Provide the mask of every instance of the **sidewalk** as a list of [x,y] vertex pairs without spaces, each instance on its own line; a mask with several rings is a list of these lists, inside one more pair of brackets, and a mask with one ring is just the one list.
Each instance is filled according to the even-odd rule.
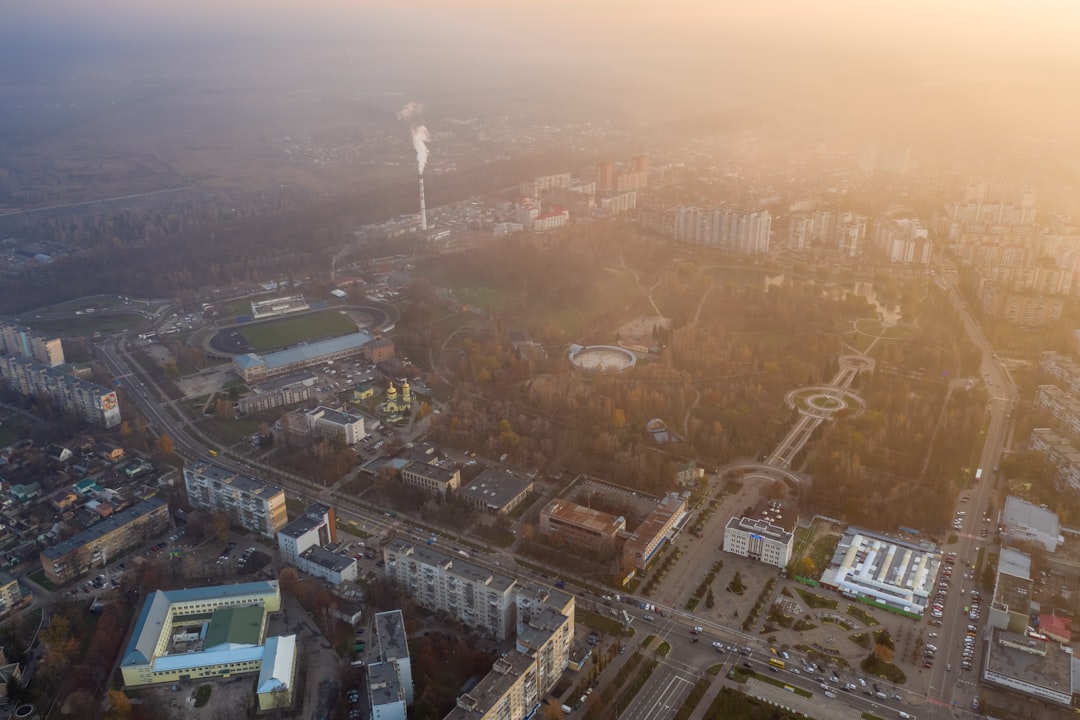
[[751,678],[744,684],[728,680],[725,673],[721,673],[714,681],[690,716],[690,720],[705,720],[707,711],[723,687],[727,687],[737,691],[810,718],[834,720],[861,720],[863,714],[857,710],[839,702],[833,702],[819,693],[814,693],[814,697],[808,698]]

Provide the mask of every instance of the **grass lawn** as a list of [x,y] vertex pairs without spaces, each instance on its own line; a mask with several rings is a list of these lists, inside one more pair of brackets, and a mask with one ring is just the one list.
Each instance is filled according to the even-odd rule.
[[622,623],[617,621],[583,609],[579,606],[575,606],[575,623],[582,624],[603,634],[619,637],[629,636],[633,634],[633,630],[625,631]]
[[100,309],[111,308],[124,304],[118,295],[100,295],[88,296],[68,301],[47,307],[42,309],[51,312],[67,312],[90,308]]
[[195,696],[194,707],[199,708],[205,706],[209,701],[212,691],[212,686],[208,684],[204,684],[197,687],[195,691]]
[[216,439],[223,445],[232,445],[258,431],[260,426],[264,420],[259,416],[250,416],[229,420],[216,417],[204,416],[199,422],[201,429],[208,435]]
[[306,341],[352,333],[357,331],[356,324],[337,311],[325,311],[318,313],[294,317],[288,317],[240,326],[239,331],[258,353]]
[[465,288],[453,288],[452,293],[453,297],[462,303],[491,312],[503,311],[515,308],[519,305],[519,301],[510,295],[489,287],[469,287]]
[[50,592],[56,590],[57,588],[52,582],[46,579],[43,568],[40,568],[28,574],[33,581]]
[[133,313],[116,313],[104,315],[93,314],[61,319],[42,319],[24,318],[24,324],[43,332],[62,334],[91,334],[95,332],[111,333],[138,328],[148,322],[143,316]]

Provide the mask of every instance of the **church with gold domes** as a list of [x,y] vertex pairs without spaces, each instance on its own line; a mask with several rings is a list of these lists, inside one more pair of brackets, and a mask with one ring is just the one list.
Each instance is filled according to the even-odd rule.
[[380,410],[388,422],[400,422],[410,409],[413,401],[410,386],[407,381],[402,381],[400,393],[391,380],[386,393],[385,399],[380,406]]

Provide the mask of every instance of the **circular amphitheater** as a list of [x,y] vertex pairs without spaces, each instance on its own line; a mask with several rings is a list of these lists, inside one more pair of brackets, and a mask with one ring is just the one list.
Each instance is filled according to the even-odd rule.
[[587,346],[571,345],[568,351],[568,358],[575,367],[589,372],[604,373],[618,373],[632,368],[636,363],[636,356],[631,352],[618,346],[600,345]]

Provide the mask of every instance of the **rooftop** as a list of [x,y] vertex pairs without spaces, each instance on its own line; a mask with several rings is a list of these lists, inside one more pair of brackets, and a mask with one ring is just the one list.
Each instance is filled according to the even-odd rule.
[[414,543],[404,539],[397,539],[385,546],[388,552],[410,556],[420,563],[427,565],[441,567],[446,571],[458,577],[482,584],[496,591],[503,592],[513,587],[516,581],[510,576],[495,572],[484,567],[448,554],[427,545]]
[[281,489],[253,476],[248,476],[207,461],[198,461],[184,465],[184,474],[191,473],[264,499],[269,499],[281,492]]
[[525,654],[513,650],[496,660],[491,671],[470,691],[459,698],[456,706],[443,720],[461,720],[484,717],[518,680],[521,675],[529,670],[534,661]]
[[559,521],[599,535],[614,537],[617,532],[625,529],[625,517],[617,517],[607,513],[582,506],[565,500],[555,499],[546,506],[543,513]]
[[393,610],[375,614],[375,629],[378,637],[380,658],[386,661],[394,661],[400,659],[407,659],[409,655],[403,617],[401,610]]
[[1071,668],[1073,656],[1061,650],[1057,643],[1044,641],[995,628],[986,661],[986,673],[995,673],[1059,693],[1072,695]]
[[41,555],[50,560],[55,560],[63,557],[77,549],[93,542],[141,517],[146,516],[167,504],[162,498],[152,497],[134,506],[113,515],[99,522],[77,534],[43,551]]
[[454,475],[454,471],[427,462],[419,461],[414,461],[403,467],[403,472],[409,472],[415,474],[442,484],[450,482]]
[[498,510],[510,503],[532,486],[532,481],[500,468],[490,468],[483,471],[467,485],[459,491],[461,495],[473,498],[478,502],[493,510]]
[[355,562],[354,558],[347,556],[343,556],[325,549],[319,545],[314,545],[301,553],[298,557],[335,572],[340,572],[346,569]]
[[239,356],[234,361],[243,369],[263,365],[269,370],[307,361],[316,361],[324,355],[351,350],[358,350],[372,340],[371,336],[365,332],[359,331],[350,334],[318,341],[263,355],[252,353]]
[[792,534],[786,531],[781,527],[774,525],[763,519],[743,517],[731,517],[728,522],[726,527],[761,536],[783,544],[789,543],[792,538]]
[[210,650],[222,645],[256,645],[261,643],[265,609],[259,605],[227,607],[214,610],[205,637],[204,647]]

